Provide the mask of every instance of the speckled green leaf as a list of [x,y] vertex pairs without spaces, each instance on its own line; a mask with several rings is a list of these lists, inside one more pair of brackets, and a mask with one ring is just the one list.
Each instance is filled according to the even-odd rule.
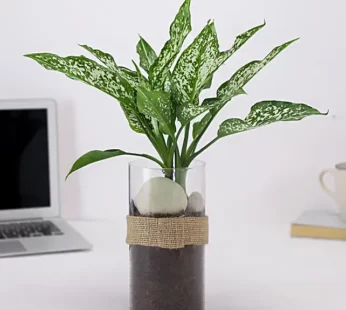
[[118,75],[125,79],[132,87],[137,87],[139,82],[137,76],[136,72],[134,72],[127,68],[123,67],[119,67],[116,63],[112,55],[97,49],[93,49],[93,48],[87,45],[79,45],[83,48],[89,52],[94,56],[109,69],[114,72],[118,73]]
[[41,53],[37,54],[31,54],[26,56],[35,60],[45,68],[49,70],[54,70],[66,74],[68,77],[82,81],[89,85],[93,86],[117,99],[124,104],[132,104],[133,100],[133,90],[129,84],[122,78],[115,73],[87,58],[83,56],[70,56],[65,58],[54,54],[46,53]]
[[135,67],[137,73],[138,81],[139,79],[139,84],[143,83],[144,82],[144,78],[141,72],[139,67],[138,66],[135,61],[132,60],[132,62]]
[[144,114],[157,120],[160,124],[160,126],[165,134],[173,135],[175,131],[175,126],[173,120],[173,111],[169,93],[161,91],[151,91],[143,87],[137,87],[137,103],[139,111]]
[[282,121],[297,121],[302,119],[308,116],[315,115],[326,115],[329,113],[322,113],[316,109],[305,104],[298,103],[294,103],[282,101],[263,101],[255,104],[251,109],[250,113],[245,119],[246,123],[254,127],[262,126],[269,124],[273,122]]
[[154,62],[157,58],[157,56],[155,52],[151,46],[147,43],[148,42],[141,37],[137,45],[136,49],[140,59],[140,65],[145,71],[149,73],[150,68]]
[[108,68],[111,70],[116,72],[118,68],[118,67],[112,55],[109,54],[97,49],[93,49],[93,48],[87,45],[79,45],[83,48],[89,52],[93,55]]
[[218,132],[218,136],[219,138],[223,137],[237,133],[249,130],[250,129],[252,129],[252,127],[242,120],[237,118],[232,118],[223,122],[220,126]]
[[216,70],[243,45],[258,31],[266,24],[255,27],[240,35],[236,39],[231,49],[219,53],[219,44],[215,29],[214,23],[209,23],[201,32],[194,41],[183,53],[178,61],[173,73],[173,81],[175,85],[176,91],[174,94],[177,102],[181,104],[194,103],[198,103],[197,98],[202,90],[210,85],[212,77]]
[[[163,91],[167,93],[172,93],[172,77],[170,72],[169,72],[164,83],[163,87]],[[176,113],[176,108],[174,107],[178,106],[174,103],[172,96],[171,97],[171,109],[172,119],[172,123],[175,123]],[[161,131],[163,131],[164,133],[165,129],[164,126],[160,125]],[[167,132],[166,134],[168,134]]]
[[172,91],[172,76],[170,72],[169,72],[164,83],[163,89],[166,93],[167,92],[171,93]]
[[[145,88],[146,88],[150,89],[150,84],[148,80],[143,76],[140,69],[136,63],[135,61],[132,61],[136,69],[137,74],[139,82],[139,85]],[[148,122],[156,134],[157,132],[158,134],[158,124],[157,120],[149,116],[145,115],[142,115],[150,122]]]
[[266,25],[265,21],[264,23],[249,30],[237,36],[233,45],[229,50],[224,51],[220,53],[217,60],[214,64],[214,65],[216,69],[218,68],[227,60],[238,50],[254,35],[261,29]]
[[209,112],[207,113],[206,113],[200,121],[193,124],[193,135],[192,133],[193,139],[196,139],[201,133],[204,129],[207,124],[211,119],[212,118],[212,114]]
[[274,48],[263,60],[259,60],[253,61],[247,64],[241,68],[232,76],[230,80],[221,85],[217,92],[218,98],[222,98],[224,101],[228,102],[236,94],[240,91],[244,91],[242,89],[256,74],[286,48],[298,39],[295,39]]
[[146,78],[142,73],[140,69],[136,63],[137,62],[133,61],[132,62],[134,65],[136,70],[138,82],[138,85],[150,88],[150,86],[149,82]]
[[121,107],[128,121],[130,128],[134,131],[138,133],[145,133],[141,125],[133,111],[133,108],[125,105],[121,105]]
[[187,124],[189,122],[193,120],[193,119],[207,111],[216,107],[215,105],[206,105],[200,106],[192,104],[187,104],[180,106],[178,109],[178,120],[180,121],[183,126]]
[[208,89],[212,86],[213,76],[212,74],[208,79],[206,83],[203,88],[204,89]]
[[35,60],[46,69],[60,72],[65,74],[72,79],[81,81],[98,89],[117,99],[120,103],[123,110],[128,120],[130,127],[135,131],[139,133],[143,133],[142,128],[135,115],[133,112],[133,105],[135,101],[133,89],[126,80],[114,72],[83,56],[72,56],[64,58],[50,53],[41,53],[37,54],[31,54],[26,56]]
[[176,57],[180,51],[184,41],[188,34],[191,32],[190,0],[185,0],[174,20],[170,27],[170,38],[165,44],[158,57],[150,68],[149,79],[152,85],[155,90],[161,90],[171,67]]
[[246,94],[243,88],[258,72],[272,60],[281,52],[291,44],[298,39],[295,39],[274,48],[263,60],[259,60],[253,61],[247,64],[241,68],[227,81],[220,86],[217,92],[217,97],[213,98],[209,98],[205,99],[202,105],[207,105],[216,104],[215,101],[218,101],[217,108],[210,111],[213,114],[217,113],[219,109],[220,109],[235,96],[243,94]]
[[285,121],[297,121],[312,115],[325,115],[328,113],[320,113],[318,110],[307,105],[281,101],[262,101],[254,105],[245,120],[237,119],[235,118],[226,120],[219,126],[218,137],[223,137],[252,129],[276,122]]
[[210,78],[210,68],[213,64],[218,56],[219,52],[219,46],[214,24],[215,23],[208,23],[201,32],[195,39],[191,45],[182,53],[174,69],[172,76],[175,89],[175,93],[174,93],[176,102],[182,105],[194,103],[196,98],[207,83]]
[[207,78],[203,80],[202,78],[198,83],[199,89],[205,88],[213,74],[238,50],[253,36],[261,29],[265,26],[266,22],[249,30],[237,36],[233,45],[230,49],[222,52],[218,53],[216,58],[212,60],[206,65],[204,70],[205,72],[204,74]]
[[137,87],[140,83],[138,76],[136,71],[133,71],[125,67],[119,66],[119,75],[127,81],[133,88]]

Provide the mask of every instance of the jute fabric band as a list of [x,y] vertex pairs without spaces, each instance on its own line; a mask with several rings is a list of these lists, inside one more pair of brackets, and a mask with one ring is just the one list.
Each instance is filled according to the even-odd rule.
[[189,217],[167,218],[158,218],[134,216],[127,216],[127,234],[126,243],[130,245],[138,245],[171,249],[183,248],[187,245],[203,245],[208,244],[208,217]]

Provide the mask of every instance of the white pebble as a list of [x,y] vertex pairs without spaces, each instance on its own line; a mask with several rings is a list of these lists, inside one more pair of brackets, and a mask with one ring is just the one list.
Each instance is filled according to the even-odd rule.
[[203,211],[205,207],[204,203],[204,199],[202,195],[198,192],[192,192],[188,199],[188,208],[190,212],[201,212]]
[[155,177],[144,183],[140,190],[135,199],[135,203],[138,210],[143,215],[152,213],[161,214],[173,214],[178,213],[186,209],[187,205],[187,196],[184,190],[180,185],[168,178],[162,177]]

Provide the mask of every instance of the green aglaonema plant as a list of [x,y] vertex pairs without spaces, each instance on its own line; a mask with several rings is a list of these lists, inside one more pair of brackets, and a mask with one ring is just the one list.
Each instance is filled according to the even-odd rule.
[[192,43],[180,54],[183,43],[191,30],[190,0],[185,0],[170,27],[170,37],[158,55],[146,40],[140,37],[137,46],[137,52],[139,56],[139,65],[133,61],[134,69],[129,69],[118,65],[110,54],[85,45],[80,46],[97,58],[98,62],[83,56],[75,56],[63,57],[49,53],[37,53],[24,55],[33,59],[45,68],[63,73],[73,80],[79,80],[104,92],[118,101],[133,131],[146,135],[157,152],[158,158],[148,154],[132,153],[117,149],[90,151],[79,158],[72,167],[68,175],[86,166],[99,161],[123,155],[141,156],[153,161],[163,168],[173,168],[188,167],[195,158],[216,142],[225,137],[280,121],[297,121],[311,115],[326,115],[307,105],[283,101],[268,100],[255,103],[248,114],[244,119],[230,118],[221,123],[215,138],[205,145],[199,148],[200,141],[217,114],[236,96],[246,94],[244,88],[254,76],[297,39],[292,40],[276,47],[263,59],[251,61],[243,66],[218,88],[215,97],[206,99],[201,102],[199,98],[204,89],[211,87],[213,76],[220,67],[253,36],[265,26],[265,22],[237,36],[232,47],[224,51],[220,51],[214,23],[209,21]]

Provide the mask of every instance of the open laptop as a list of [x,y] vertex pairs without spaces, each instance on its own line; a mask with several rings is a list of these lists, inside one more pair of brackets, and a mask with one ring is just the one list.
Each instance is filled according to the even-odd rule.
[[82,250],[89,250],[92,246],[65,221],[59,217],[60,211],[59,196],[58,158],[57,135],[56,104],[52,99],[31,99],[29,100],[0,100],[0,257],[45,253]]

